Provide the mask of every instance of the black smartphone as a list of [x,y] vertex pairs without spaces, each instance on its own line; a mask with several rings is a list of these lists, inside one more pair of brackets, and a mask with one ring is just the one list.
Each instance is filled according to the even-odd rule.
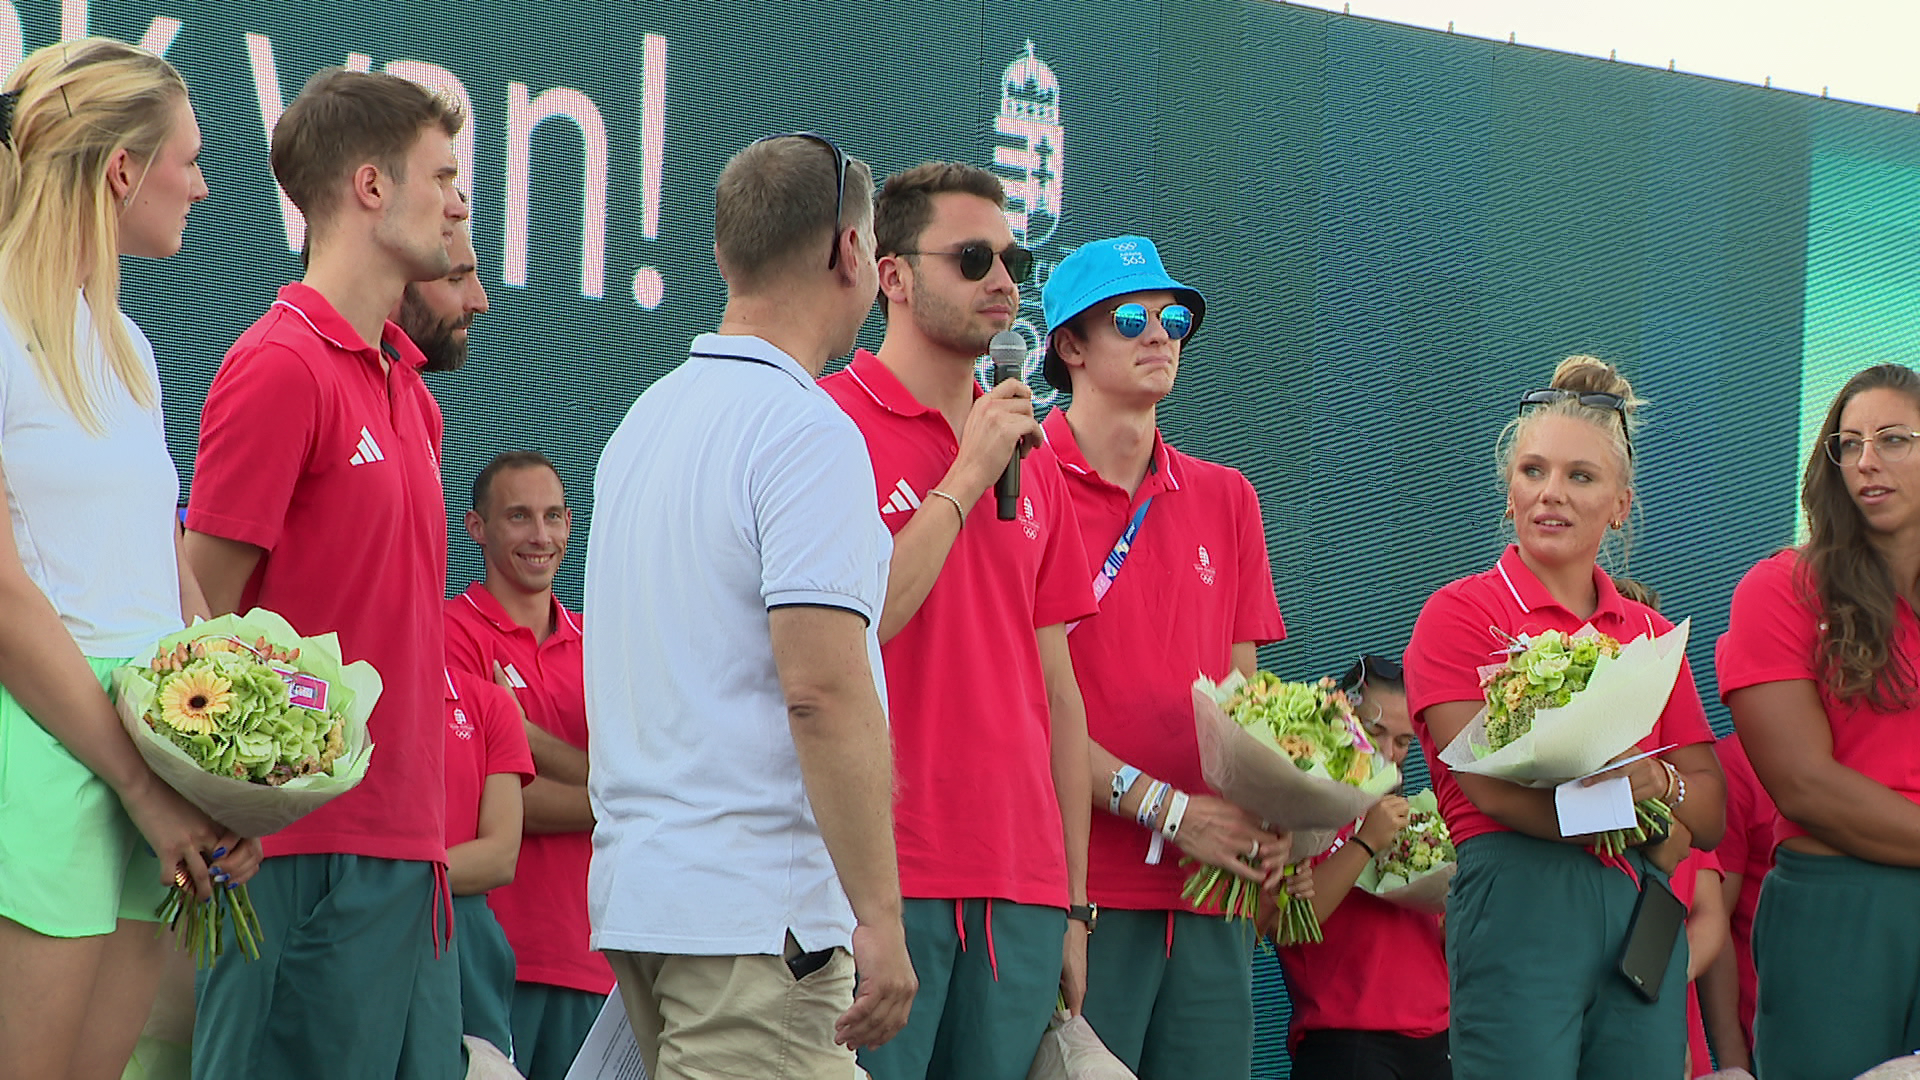
[[786,960],[787,965],[796,981],[802,980],[825,967],[832,957],[833,949],[829,948],[809,953],[801,953]]
[[1656,1001],[1674,950],[1684,930],[1688,909],[1665,884],[1643,875],[1642,886],[1628,930],[1618,967],[1621,974],[1647,1002]]

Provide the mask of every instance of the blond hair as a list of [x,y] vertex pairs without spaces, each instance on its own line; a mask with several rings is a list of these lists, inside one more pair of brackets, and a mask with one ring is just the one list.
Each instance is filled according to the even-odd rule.
[[142,409],[155,407],[159,392],[119,315],[119,207],[108,188],[106,170],[115,152],[125,149],[134,160],[149,164],[174,130],[176,106],[187,98],[187,86],[171,64],[148,51],[113,39],[89,38],[37,49],[9,77],[4,91],[14,98],[10,137],[0,149],[0,312],[26,349],[43,384],[89,432],[101,430],[98,392],[81,366],[82,344],[74,339],[80,291],[93,311],[93,332],[114,376]]
[[1586,405],[1571,397],[1533,407],[1508,422],[1501,434],[1497,455],[1502,478],[1509,474],[1514,449],[1524,435],[1543,415],[1567,416],[1585,421],[1607,435],[1619,460],[1626,485],[1631,489],[1635,465],[1630,438],[1641,427],[1636,412],[1646,401],[1636,396],[1630,383],[1613,364],[1589,355],[1573,355],[1557,364],[1549,385],[1551,389],[1581,394],[1602,393],[1619,397],[1623,402],[1621,410]]
[[744,294],[762,290],[803,269],[826,269],[829,252],[848,223],[863,225],[872,213],[872,173],[863,161],[849,156],[839,221],[833,219],[840,182],[837,156],[815,137],[791,136],[756,141],[732,157],[716,182],[715,238],[717,257],[731,290]]

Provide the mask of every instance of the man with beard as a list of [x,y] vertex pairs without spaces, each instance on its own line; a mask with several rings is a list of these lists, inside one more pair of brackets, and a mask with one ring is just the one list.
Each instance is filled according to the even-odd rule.
[[[524,829],[514,881],[492,889],[487,900],[512,948],[515,966],[511,1016],[513,1063],[529,1080],[562,1080],[615,981],[607,960],[590,946],[587,888],[594,820],[586,785],[588,731],[584,687],[581,619],[554,596],[553,580],[568,550],[572,521],[564,487],[552,461],[538,451],[510,451],[497,455],[476,478],[465,531],[483,553],[486,577],[446,603],[448,665],[508,685],[525,711],[537,775],[524,791]],[[466,352],[464,339],[455,344],[453,328],[486,308],[476,280],[468,290],[420,286],[421,308],[437,302],[439,333],[431,336],[445,352]],[[437,355],[423,340],[431,369]]]
[[452,372],[462,367],[468,358],[469,328],[475,316],[488,312],[490,302],[477,272],[477,258],[468,223],[462,222],[448,250],[453,266],[447,275],[432,281],[408,283],[392,318],[427,358],[422,373]]
[[896,832],[908,944],[922,986],[907,1026],[892,1043],[860,1055],[875,1080],[944,1075],[984,1080],[1024,1079],[1059,994],[1076,1014],[1085,991],[1086,936],[1093,918],[1084,889],[1091,794],[1085,714],[1069,656],[1065,626],[1096,610],[1072,504],[1056,465],[1027,469],[1015,520],[999,521],[985,493],[1015,454],[1039,438],[1028,387],[1015,379],[984,393],[972,374],[992,335],[1011,326],[1033,256],[1012,242],[1001,183],[982,168],[931,162],[887,179],[875,213],[879,279],[889,324],[879,353],[860,351],[848,368],[820,383],[862,429],[872,460],[882,517],[894,534],[894,551],[880,626],[897,769]]
[[446,517],[439,472],[440,415],[418,373],[426,359],[389,316],[409,282],[441,279],[453,266],[447,248],[468,211],[457,190],[453,139],[465,121],[458,108],[406,79],[334,69],[320,71],[286,109],[272,136],[274,175],[308,222],[312,254],[303,281],[283,287],[275,303],[230,349],[206,399],[187,522],[185,555],[215,614],[259,606],[281,613],[303,635],[337,632],[346,660],[368,660],[382,676],[383,692],[368,724],[381,761],[358,787],[263,841],[267,858],[249,889],[264,932],[259,963],[230,950],[200,980],[193,1060],[195,1076],[454,1078],[462,1074],[458,966],[449,930],[444,775]]

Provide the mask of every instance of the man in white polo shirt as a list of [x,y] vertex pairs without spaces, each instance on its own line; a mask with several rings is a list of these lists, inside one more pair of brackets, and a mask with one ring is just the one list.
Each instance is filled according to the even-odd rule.
[[891,769],[877,633],[892,545],[871,496],[871,465],[859,430],[813,381],[830,358],[848,352],[877,292],[870,170],[818,135],[763,139],[734,156],[716,184],[716,256],[730,295],[718,332],[695,338],[688,361],[642,394],[605,448],[597,473],[585,597],[594,624],[585,649],[594,846],[588,882],[593,945],[609,957],[649,1075],[664,1080],[767,1075],[773,1061],[791,1078],[851,1078],[855,1047],[882,1045],[906,1022],[916,985],[906,946],[891,817]]

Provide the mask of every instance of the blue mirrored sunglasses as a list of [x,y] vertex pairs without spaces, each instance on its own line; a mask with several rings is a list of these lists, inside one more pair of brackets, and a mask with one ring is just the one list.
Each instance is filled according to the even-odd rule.
[[1169,338],[1173,340],[1183,339],[1193,328],[1193,315],[1190,309],[1181,304],[1171,304],[1151,314],[1141,303],[1126,303],[1115,308],[1113,314],[1114,327],[1122,336],[1130,339],[1139,337],[1147,331],[1150,314],[1156,315]]

